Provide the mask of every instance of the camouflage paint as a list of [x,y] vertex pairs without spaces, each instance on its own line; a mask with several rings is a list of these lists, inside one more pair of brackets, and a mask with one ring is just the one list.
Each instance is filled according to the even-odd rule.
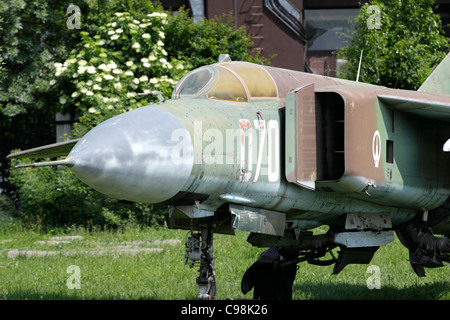
[[[135,144],[131,136],[118,148],[102,154],[102,144],[114,146],[118,138],[114,135],[103,135],[94,149],[79,152],[86,141],[95,138],[96,129],[78,142],[70,155],[76,160],[72,170],[88,183],[110,195],[126,200],[155,203],[163,201],[176,206],[197,204],[199,211],[214,212],[228,203],[284,213],[288,227],[310,228],[323,224],[341,223],[341,216],[351,212],[389,213],[394,225],[405,222],[419,211],[435,208],[444,202],[450,193],[448,173],[449,155],[442,152],[442,145],[450,136],[449,125],[427,119],[436,119],[441,109],[449,105],[449,96],[397,90],[288,70],[261,66],[240,62],[226,62],[204,67],[189,74],[180,81],[171,100],[124,114],[109,120],[107,124],[127,122],[119,131],[128,132],[133,125],[147,134],[147,146],[142,142],[140,148],[147,148],[145,157],[132,164],[133,154],[128,151]],[[343,147],[343,164],[329,175],[321,175],[322,154],[307,151],[313,144],[302,136],[304,130],[309,130],[310,139],[314,139],[314,130],[305,126],[316,126],[316,134],[321,132],[323,123],[311,120],[314,112],[343,107],[344,116]],[[183,92],[183,84],[189,83],[191,74],[197,74],[202,81],[196,90]],[[174,164],[168,154],[174,150],[181,155],[189,155],[186,165]],[[112,158],[130,159],[127,166],[103,166]],[[87,162],[98,172],[90,177],[82,172]],[[140,115],[141,110],[154,110],[147,115]],[[391,158],[386,158],[388,149],[394,150]],[[303,119],[309,112],[310,120]],[[269,91],[268,98],[262,95]],[[165,156],[157,155],[160,150]],[[311,111],[313,104],[317,110]]]

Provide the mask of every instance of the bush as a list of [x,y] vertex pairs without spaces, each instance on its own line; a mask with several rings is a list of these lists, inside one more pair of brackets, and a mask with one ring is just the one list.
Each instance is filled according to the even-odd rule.
[[0,219],[7,217],[9,217],[13,215],[15,211],[14,204],[12,200],[7,196],[2,194],[0,194]]
[[188,12],[184,10],[178,10],[177,15],[169,16],[169,22],[165,29],[166,33],[166,49],[169,55],[183,61],[187,61],[195,68],[204,65],[216,63],[220,54],[229,54],[232,60],[237,61],[245,61],[264,64],[269,64],[271,58],[264,58],[260,56],[260,52],[255,52],[253,56],[248,49],[252,46],[251,37],[246,33],[245,26],[235,30],[234,21],[232,15],[225,15],[210,20],[204,19],[197,23],[193,23],[193,19],[188,16]]
[[[167,207],[160,207],[152,205],[138,203],[126,204],[110,199],[87,186],[74,176],[72,172],[65,168],[45,167],[25,169],[12,169],[10,178],[13,183],[19,186],[18,192],[19,218],[29,224],[40,224],[45,227],[80,225],[88,228],[94,225],[115,228],[134,224],[151,225],[156,226],[164,223],[164,217]],[[24,161],[13,160],[14,164],[18,164]]]
[[[80,41],[74,46],[65,60],[53,62],[54,77],[50,83],[52,92],[56,92],[62,111],[80,115],[74,130],[75,137],[81,137],[89,130],[106,119],[153,102],[156,98],[136,95],[142,92],[161,91],[165,97],[170,97],[176,82],[187,72],[198,65],[216,62],[220,53],[229,53],[233,59],[257,62],[262,60],[249,54],[250,38],[243,29],[234,30],[229,20],[223,25],[217,20],[194,24],[183,10],[176,16],[169,15],[151,3],[145,4],[143,0],[141,10],[120,11],[85,17],[86,27],[80,31]],[[21,218],[31,223],[40,223],[45,226],[66,226],[75,225],[119,228],[130,224],[163,225],[167,206],[137,203],[127,204],[109,199],[82,183],[66,168],[43,167],[31,169],[11,169],[10,181],[18,187],[16,198],[19,205]],[[12,166],[24,161],[12,161]]]
[[61,88],[59,101],[66,108],[81,116],[75,130],[76,136],[82,136],[90,129],[99,123],[121,113],[144,106],[156,100],[150,96],[139,97],[137,93],[148,93],[152,91],[160,91],[166,97],[170,96],[173,88],[177,81],[190,69],[191,64],[169,57],[164,47],[165,35],[164,29],[168,19],[166,13],[157,11],[144,15],[135,16],[127,12],[116,12],[109,17],[106,24],[93,27],[88,31],[81,31],[81,41],[71,52],[70,57],[63,62],[55,62],[55,84],[59,84]]

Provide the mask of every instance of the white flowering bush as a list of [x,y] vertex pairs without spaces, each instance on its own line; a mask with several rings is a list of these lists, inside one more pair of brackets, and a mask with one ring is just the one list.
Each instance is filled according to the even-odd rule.
[[64,62],[54,62],[56,76],[59,83],[67,83],[62,87],[59,102],[63,105],[75,106],[80,117],[80,121],[75,130],[75,135],[80,136],[97,124],[113,116],[148,104],[157,99],[149,95],[139,96],[138,93],[148,93],[152,91],[160,91],[165,97],[169,98],[176,83],[192,66],[185,62],[169,57],[165,49],[165,29],[168,17],[165,12],[154,12],[139,18],[133,16],[127,12],[116,12],[111,17],[106,25],[97,27],[89,32],[80,31],[81,41]]
[[[156,97],[137,95],[151,91],[160,91],[168,99],[176,82],[188,71],[199,66],[216,62],[220,53],[229,53],[232,59],[255,62],[262,62],[258,56],[254,57],[249,50],[251,39],[242,28],[236,30],[231,16],[224,21],[220,19],[195,23],[186,10],[179,10],[177,15],[166,15],[158,2],[145,0],[122,1],[111,0],[107,1],[79,1],[82,14],[81,29],[67,29],[63,15],[68,4],[57,6],[47,13],[45,22],[36,22],[35,35],[41,35],[36,47],[28,37],[29,29],[23,37],[16,36],[27,50],[29,60],[35,59],[37,63],[13,75],[9,101],[2,105],[10,110],[21,111],[32,119],[31,124],[49,117],[52,124],[55,112],[69,112],[79,116],[79,121],[75,124],[74,135],[80,137],[97,124],[113,116],[157,101]],[[167,206],[136,203],[131,205],[107,201],[105,197],[78,180],[69,169],[50,167],[27,170],[13,169],[15,165],[29,160],[13,160],[10,180],[17,188],[16,197],[20,202],[20,215],[33,223],[63,226],[77,225],[110,227],[117,228],[136,222],[145,225],[163,224]],[[36,8],[44,8],[45,0],[40,0],[32,7],[32,1],[24,8],[28,10],[24,16],[28,21],[34,17]],[[48,40],[52,54],[38,54],[43,42]],[[13,139],[21,140],[23,135],[15,118]],[[18,48],[14,41],[6,42],[6,52],[13,52]],[[47,24],[49,16],[54,20],[50,29]],[[9,17],[16,15],[18,10],[11,10]],[[18,56],[18,66],[22,64],[22,57]],[[12,136],[7,130],[5,136]]]

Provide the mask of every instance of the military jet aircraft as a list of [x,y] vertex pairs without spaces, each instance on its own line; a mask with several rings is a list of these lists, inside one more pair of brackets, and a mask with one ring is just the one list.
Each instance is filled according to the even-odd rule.
[[[400,90],[301,72],[224,59],[220,62],[193,70],[177,83],[171,99],[121,114],[100,124],[80,139],[10,154],[9,158],[67,157],[62,160],[39,162],[24,166],[66,165],[83,182],[107,196],[133,202],[168,204],[167,227],[187,230],[185,263],[200,268],[197,282],[199,299],[214,299],[216,291],[213,250],[213,233],[233,234],[235,229],[249,232],[248,243],[266,249],[243,276],[241,288],[245,294],[254,288],[254,298],[290,300],[298,262],[304,261],[319,265],[334,265],[334,273],[340,273],[347,264],[369,263],[378,248],[395,240],[394,232],[409,251],[410,264],[417,275],[425,276],[425,268],[439,267],[450,260],[450,53],[417,91]],[[312,229],[324,225],[329,227],[325,234],[313,234]],[[336,257],[327,253],[340,249]]]

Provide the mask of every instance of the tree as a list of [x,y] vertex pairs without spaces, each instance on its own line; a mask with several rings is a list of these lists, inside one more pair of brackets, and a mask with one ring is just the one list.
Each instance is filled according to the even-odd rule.
[[269,64],[271,59],[265,59],[261,57],[259,52],[251,54],[248,48],[252,46],[251,38],[246,32],[244,27],[235,29],[232,15],[226,15],[212,19],[203,19],[198,23],[194,23],[192,18],[190,18],[187,11],[183,10],[178,10],[177,15],[169,16],[169,23],[166,28],[166,49],[169,55],[178,59],[188,61],[195,68],[204,65],[215,63],[219,55],[225,53],[229,54],[232,60],[239,61],[245,61],[264,64]]
[[173,87],[176,83],[192,65],[168,56],[164,42],[166,37],[164,29],[168,22],[168,15],[160,9],[147,14],[143,13],[116,12],[110,15],[104,24],[92,25],[89,31],[80,31],[81,39],[71,52],[69,57],[64,61],[54,63],[56,77],[53,81],[55,85],[59,84],[59,102],[65,109],[79,114],[80,118],[75,131],[75,136],[82,136],[90,129],[101,122],[118,114],[147,105],[155,100],[147,96],[139,97],[138,93],[149,93],[153,91],[159,91],[167,97],[171,95]]
[[[0,174],[4,179],[8,173],[5,157],[14,148],[29,148],[55,141],[54,124],[54,118],[58,101],[50,82],[53,77],[53,61],[58,60],[66,55],[67,48],[76,42],[76,36],[66,26],[66,10],[71,0],[55,1],[37,0],[33,1],[17,0],[1,0],[0,4],[3,20],[3,27],[0,31],[0,43],[2,44],[4,69],[0,74],[0,103],[3,107],[0,111],[0,165]],[[11,185],[6,183],[2,187],[3,191],[11,192]]]
[[170,97],[177,81],[189,70],[207,64],[215,63],[220,53],[229,53],[232,59],[267,63],[267,60],[261,59],[258,55],[254,57],[249,52],[251,41],[244,28],[235,30],[229,17],[222,20],[204,20],[200,23],[194,23],[186,11],[181,10],[174,16],[168,14],[156,6],[143,11],[117,12],[102,15],[102,23],[90,23],[88,30],[80,32],[81,38],[65,61],[54,63],[56,79],[51,81],[60,86],[59,101],[68,110],[81,115],[75,131],[75,136],[82,136],[88,129],[113,116],[154,102],[155,98],[138,96],[139,93],[148,93],[152,91],[160,91],[166,97]]
[[[177,81],[189,70],[201,64],[216,62],[219,53],[228,53],[235,59],[258,61],[248,51],[250,38],[242,29],[234,30],[230,24],[221,24],[217,21],[204,21],[200,24],[195,24],[184,11],[175,17],[163,11],[161,7],[153,2],[143,1],[127,1],[89,2],[88,6],[81,7],[81,20],[80,29],[69,30],[64,24],[61,36],[77,40],[66,42],[64,54],[54,56],[44,70],[47,92],[34,96],[38,99],[44,99],[51,91],[52,104],[47,106],[51,112],[62,111],[74,113],[80,116],[73,133],[78,137],[99,123],[115,115],[155,102],[154,98],[137,94],[152,91],[160,91],[169,98]],[[69,170],[50,167],[23,171],[11,168],[11,181],[18,187],[17,196],[21,204],[21,214],[45,225],[95,224],[118,227],[132,221],[147,224],[156,220],[161,223],[161,209],[155,206],[140,204],[128,205],[107,201],[105,197],[82,183]],[[24,104],[24,116],[29,114],[28,105]],[[181,42],[184,46],[172,48]],[[187,28],[181,33],[178,27]],[[13,161],[13,166],[21,161]],[[61,39],[54,42],[60,44]]]
[[[1,44],[0,47],[0,74],[3,68],[2,66],[3,66],[2,49]],[[0,9],[0,33],[2,29],[3,17],[1,16],[2,12]],[[0,103],[0,111],[2,107],[2,106]]]
[[351,35],[349,45],[338,51],[338,57],[348,61],[346,69],[338,75],[344,78],[355,80],[362,50],[362,60],[359,81],[391,87],[414,90],[418,89],[433,69],[445,56],[445,48],[449,46],[449,40],[444,35],[439,15],[433,14],[434,0],[375,0],[362,6],[360,14],[355,21],[356,25],[355,33]]

